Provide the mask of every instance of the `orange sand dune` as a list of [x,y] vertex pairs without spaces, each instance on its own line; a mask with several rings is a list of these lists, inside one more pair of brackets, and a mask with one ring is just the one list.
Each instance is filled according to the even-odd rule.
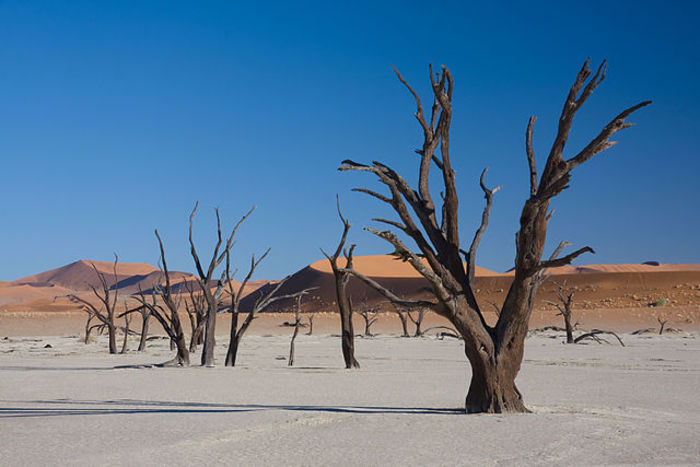
[[[100,283],[93,266],[100,272],[104,274],[109,284],[115,283],[113,268],[113,263],[97,261],[80,260],[65,266],[13,281],[11,285],[59,286],[74,290],[90,290],[90,285],[98,287]],[[140,275],[145,276],[157,271],[157,268],[145,263],[118,263],[117,269],[116,283],[130,276]]]
[[[548,273],[556,275],[585,274],[596,273],[645,273],[668,272],[695,272],[700,271],[700,264],[646,264],[625,264],[609,265],[603,264],[572,266],[564,266],[548,270]],[[505,273],[507,275],[514,275],[512,270]]]
[[[370,256],[358,256],[353,258],[353,263],[356,270],[370,277],[418,278],[423,277],[408,263],[389,255],[372,255]],[[309,267],[320,272],[327,273],[331,273],[332,271],[328,260],[324,259],[312,263]],[[483,268],[476,266],[475,276],[499,276],[499,273]],[[340,264],[344,264],[344,259],[342,259]],[[427,260],[422,261],[427,264]]]

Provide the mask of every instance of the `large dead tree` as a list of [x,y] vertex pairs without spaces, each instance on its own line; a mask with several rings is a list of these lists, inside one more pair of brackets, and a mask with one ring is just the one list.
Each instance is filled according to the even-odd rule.
[[[340,209],[339,198],[337,198],[337,211],[340,219],[343,224],[343,230],[340,241],[336,249],[332,255],[327,254],[322,248],[321,251],[328,260],[331,266],[334,277],[336,292],[337,304],[341,320],[341,344],[343,357],[345,362],[346,368],[359,368],[360,366],[354,355],[354,331],[352,317],[352,304],[347,292],[347,285],[350,278],[352,269],[353,253],[355,245],[351,245],[349,249],[344,248],[351,225],[343,216]],[[338,260],[342,252],[345,257],[345,267],[339,267]]]
[[[93,327],[99,327],[108,331],[109,349],[110,354],[117,354],[116,334],[118,327],[115,320],[118,295],[118,280],[117,271],[118,257],[115,253],[115,260],[113,266],[113,274],[114,284],[110,286],[104,273],[98,270],[93,263],[92,266],[99,280],[101,288],[101,292],[91,284],[90,287],[94,295],[98,298],[100,305],[95,305],[89,301],[73,294],[68,296],[69,300],[75,303],[79,303],[84,306],[84,310],[88,313],[88,325],[86,325],[86,344],[88,341],[88,336]],[[96,326],[90,327],[89,324],[92,318],[97,318],[100,323]]]
[[204,340],[200,363],[204,366],[213,367],[215,363],[214,353],[216,317],[221,305],[221,295],[225,289],[224,278],[224,273],[215,290],[212,291],[213,282],[212,281],[214,272],[228,255],[233,245],[233,240],[240,225],[251,215],[255,208],[251,208],[235,225],[225,244],[223,242],[220,217],[218,209],[215,210],[217,223],[217,240],[207,270],[203,269],[202,265],[193,240],[193,220],[197,210],[198,204],[197,202],[189,218],[189,240],[192,257],[195,263],[198,276],[197,281],[207,304],[207,308],[204,327]]
[[[475,297],[473,282],[477,249],[486,228],[495,190],[486,188],[483,171],[480,182],[486,201],[481,222],[468,249],[462,249],[459,231],[457,186],[450,153],[450,126],[452,115],[453,77],[444,65],[440,72],[434,74],[431,66],[429,72],[433,94],[430,115],[426,117],[420,97],[395,69],[399,79],[414,97],[417,107],[415,115],[423,131],[423,146],[417,152],[420,156],[417,189],[413,189],[402,176],[380,161],[366,165],[347,160],[340,166],[340,171],[360,171],[373,173],[390,190],[388,195],[364,188],[357,189],[391,206],[400,220],[374,219],[396,229],[414,241],[421,253],[413,252],[393,231],[366,229],[393,245],[398,255],[411,264],[429,283],[434,300],[416,301],[403,300],[375,281],[352,269],[351,265],[345,268],[395,303],[413,306],[423,306],[447,318],[464,339],[466,355],[472,370],[465,406],[467,412],[527,412],[526,406],[514,382],[522,363],[525,338],[532,307],[531,293],[538,273],[544,269],[570,264],[574,258],[593,249],[585,247],[565,256],[548,260],[542,260],[546,237],[550,201],[568,187],[572,170],[614,144],[610,139],[615,133],[630,126],[625,120],[631,113],[651,102],[646,101],[625,110],[611,120],[590,143],[572,157],[564,158],[564,150],[575,115],[605,77],[606,66],[604,61],[593,74],[587,60],[579,72],[567,96],[559,121],[558,130],[538,182],[533,141],[534,116],[530,118],[526,132],[526,152],[529,169],[529,195],[522,208],[519,230],[516,235],[516,251],[514,277],[496,324],[489,326]],[[430,171],[433,166],[440,172],[442,206],[437,207],[430,190]]]
[[197,293],[193,282],[186,280],[184,286],[188,293],[189,300],[186,296],[184,301],[190,324],[191,332],[190,344],[189,349],[190,353],[196,352],[197,346],[203,343],[203,334],[206,315],[206,300],[203,293]]

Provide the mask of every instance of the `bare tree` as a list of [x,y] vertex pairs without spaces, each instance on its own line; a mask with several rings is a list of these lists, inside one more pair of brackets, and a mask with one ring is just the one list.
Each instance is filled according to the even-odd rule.
[[392,301],[392,306],[394,311],[397,315],[399,317],[402,328],[402,333],[401,337],[410,337],[408,330],[407,317],[406,318],[407,308],[396,303]]
[[364,336],[368,337],[372,337],[373,335],[371,332],[371,326],[378,320],[379,314],[381,310],[379,306],[369,306],[366,296],[361,303],[360,309],[357,313],[361,316],[364,322]]
[[574,343],[574,339],[573,334],[574,326],[571,321],[572,315],[572,303],[575,292],[575,288],[566,288],[566,282],[561,284],[554,282],[557,287],[556,292],[559,303],[546,300],[544,302],[556,307],[559,311],[557,316],[561,315],[564,320],[567,343],[569,344]]
[[88,324],[86,327],[86,342],[88,341],[90,330],[89,322],[92,318],[96,318],[100,321],[100,325],[107,329],[109,341],[109,354],[117,354],[116,333],[118,327],[115,320],[115,314],[118,296],[118,279],[117,272],[118,256],[114,253],[115,259],[113,266],[114,290],[108,283],[105,274],[98,270],[96,266],[92,263],[92,267],[97,275],[101,286],[101,293],[95,286],[89,285],[94,294],[101,303],[98,307],[87,300],[70,293],[68,297],[71,302],[83,304],[88,315]]
[[666,324],[668,321],[668,319],[664,316],[665,317],[660,316],[656,316],[656,318],[660,325],[659,331],[659,335],[662,335]]
[[[174,343],[177,351],[175,359],[171,363],[181,366],[189,366],[190,362],[189,353],[182,324],[178,313],[180,306],[180,300],[173,295],[170,277],[170,273],[167,264],[163,244],[159,233],[155,229],[155,235],[158,241],[160,253],[160,260],[164,281],[164,285],[157,284],[151,291],[149,301],[144,292],[140,290],[138,296],[140,306],[124,312],[120,317],[136,312],[143,312],[144,308],[148,309],[150,314],[159,322],[170,339],[171,344]],[[161,299],[162,304],[158,302],[157,298]]]
[[215,209],[217,224],[217,242],[214,248],[212,257],[205,272],[202,266],[193,239],[192,231],[193,221],[198,206],[197,202],[189,218],[189,241],[192,255],[198,274],[197,280],[207,304],[207,308],[204,327],[204,340],[201,361],[202,366],[214,367],[215,361],[214,354],[216,317],[220,307],[220,297],[225,287],[220,282],[214,293],[211,289],[213,275],[216,269],[228,255],[232,247],[234,237],[239,227],[254,211],[255,207],[251,208],[235,225],[222,250],[223,241],[219,211]]
[[[344,218],[340,209],[339,199],[337,196],[337,209],[339,217],[344,226],[340,241],[335,251],[332,255],[328,255],[322,248],[321,251],[328,260],[331,266],[335,280],[337,303],[341,320],[341,346],[346,368],[359,368],[360,366],[354,355],[354,332],[352,318],[352,305],[347,293],[347,286],[353,266],[352,262],[355,245],[351,245],[349,249],[344,249],[347,237],[351,224]],[[341,268],[337,263],[342,251],[346,260],[345,268]]]
[[307,335],[312,335],[313,331],[313,325],[314,317],[313,313],[310,313],[308,317],[309,325],[309,330],[307,333]]
[[[646,101],[625,110],[614,118],[586,147],[569,159],[564,158],[563,152],[576,113],[605,77],[605,61],[593,75],[587,60],[579,72],[567,96],[559,121],[558,129],[539,181],[532,141],[535,117],[530,118],[525,137],[530,189],[520,216],[520,227],[516,237],[516,251],[514,277],[495,326],[490,326],[485,320],[474,293],[473,282],[477,249],[486,227],[495,189],[488,189],[484,183],[485,169],[479,181],[486,201],[481,222],[467,251],[460,247],[457,186],[450,154],[450,126],[452,115],[453,78],[446,66],[434,74],[431,66],[429,71],[433,94],[430,118],[426,118],[420,97],[395,69],[397,76],[415,98],[417,108],[415,115],[423,131],[423,147],[416,152],[420,155],[417,189],[413,189],[403,177],[386,165],[375,161],[370,166],[347,160],[342,162],[340,171],[360,171],[373,173],[389,190],[389,196],[363,188],[357,189],[391,206],[400,220],[374,219],[401,231],[417,245],[420,253],[414,253],[394,232],[366,229],[393,245],[398,255],[411,264],[429,283],[435,300],[431,301],[401,299],[377,282],[348,267],[354,275],[376,289],[394,303],[411,306],[423,306],[447,318],[464,338],[466,356],[471,365],[472,375],[465,403],[466,412],[526,412],[527,408],[514,381],[520,369],[532,305],[532,292],[539,271],[568,264],[581,254],[594,251],[588,246],[565,256],[549,260],[542,260],[546,237],[550,201],[569,185],[572,170],[614,144],[610,139],[615,133],[630,126],[625,120],[631,113],[651,102]],[[430,169],[435,165],[442,183],[442,207],[436,208],[430,189]]]
[[232,315],[230,333],[230,339],[225,362],[225,366],[235,366],[239,346],[243,336],[258,313],[277,301],[291,299],[298,299],[309,292],[311,288],[294,293],[285,295],[276,295],[278,292],[291,276],[286,277],[268,290],[258,289],[256,299],[243,322],[239,327],[240,303],[245,287],[254,273],[257,267],[268,254],[270,250],[269,248],[257,260],[253,254],[251,261],[249,271],[237,290],[234,290],[232,276],[230,269],[230,256],[227,252],[226,259],[225,275],[227,287],[227,291],[231,299],[230,311]]
[[290,344],[290,348],[288,362],[288,366],[293,366],[294,362],[295,352],[295,340],[298,334],[299,328],[301,324],[301,320],[300,316],[301,310],[301,301],[302,295],[297,295],[297,305],[295,309],[295,313],[294,330],[291,339]]
[[422,307],[418,309],[415,318],[411,313],[410,309],[405,310],[408,317],[413,323],[415,326],[415,330],[414,337],[423,337],[423,332],[421,329],[422,322],[425,314],[426,313],[426,309]]

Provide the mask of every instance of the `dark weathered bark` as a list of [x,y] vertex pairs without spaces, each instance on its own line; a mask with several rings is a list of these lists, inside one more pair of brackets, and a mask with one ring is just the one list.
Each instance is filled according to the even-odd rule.
[[[354,331],[352,317],[352,304],[347,292],[347,285],[351,275],[349,271],[352,267],[353,251],[356,245],[351,245],[350,248],[343,251],[351,225],[342,215],[340,208],[339,199],[337,199],[337,208],[338,214],[343,225],[343,232],[339,243],[334,253],[330,255],[321,250],[330,263],[333,272],[336,294],[337,304],[340,315],[341,327],[341,347],[346,369],[359,368],[360,366],[354,355]],[[342,252],[346,259],[345,269],[341,269],[338,265],[338,260]]]
[[[625,120],[631,113],[651,103],[646,101],[627,109],[614,118],[584,149],[569,159],[563,159],[563,151],[576,113],[605,77],[605,61],[593,75],[586,60],[569,92],[561,114],[557,133],[538,183],[533,143],[534,118],[530,119],[526,133],[526,152],[529,169],[530,189],[520,215],[520,227],[516,237],[516,255],[513,281],[502,306],[495,327],[487,324],[475,296],[473,284],[476,251],[487,224],[493,196],[497,189],[489,190],[485,184],[483,171],[480,182],[486,201],[481,223],[467,252],[460,248],[457,187],[449,150],[449,131],[452,114],[453,79],[445,66],[436,74],[429,70],[433,94],[430,120],[425,117],[421,101],[417,94],[395,69],[397,76],[414,97],[417,107],[415,115],[423,131],[423,147],[416,152],[421,156],[418,177],[418,190],[414,189],[395,171],[380,162],[364,165],[349,160],[343,161],[340,171],[361,171],[373,173],[389,190],[389,196],[363,188],[358,190],[390,205],[400,220],[374,219],[398,229],[414,242],[421,253],[412,252],[392,231],[368,230],[393,245],[396,256],[410,263],[429,283],[435,301],[413,301],[401,299],[375,281],[352,269],[351,265],[345,268],[393,302],[408,306],[423,306],[447,318],[464,339],[466,356],[473,371],[465,406],[467,412],[523,412],[527,410],[514,382],[522,361],[525,337],[532,308],[533,291],[541,281],[541,271],[571,263],[580,254],[594,251],[588,246],[562,257],[542,260],[548,222],[550,200],[568,187],[572,170],[614,144],[610,139],[615,133],[630,126]],[[429,171],[433,165],[437,167],[442,183],[442,208],[436,209],[429,187]],[[439,221],[436,212],[442,213]],[[460,254],[464,254],[465,266]]]
[[668,320],[666,319],[662,319],[662,318],[657,316],[657,318],[656,318],[660,325],[659,331],[659,335],[662,335],[666,324]]

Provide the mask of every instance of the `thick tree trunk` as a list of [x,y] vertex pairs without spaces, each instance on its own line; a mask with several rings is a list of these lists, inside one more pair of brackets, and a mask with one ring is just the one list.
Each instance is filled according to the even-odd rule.
[[228,349],[226,357],[225,366],[230,366],[232,367],[236,365],[237,351],[239,346],[240,338],[235,334],[231,339]]
[[335,271],[336,287],[339,310],[341,317],[341,328],[342,342],[341,342],[343,357],[347,369],[360,367],[354,355],[354,331],[352,319],[352,310],[350,301],[347,296],[346,288],[347,280],[342,274]]
[[225,362],[225,366],[235,366],[236,357],[238,346],[238,339],[237,335],[238,327],[238,312],[233,312],[232,315],[230,333],[230,339]]
[[515,379],[517,371],[506,358],[503,364],[472,364],[472,375],[465,403],[466,413],[517,413],[530,412],[525,406],[522,397],[515,384]]
[[116,354],[117,352],[116,335],[116,328],[114,325],[110,324],[106,327],[108,328],[109,348],[109,353],[112,354]]
[[571,317],[570,313],[564,313],[563,316],[564,316],[566,335],[566,340],[568,344],[570,344],[574,343],[573,332],[573,327],[571,323]]
[[148,334],[149,327],[150,313],[149,313],[142,316],[142,325],[140,339],[138,349],[138,351],[142,351],[146,349]]
[[214,351],[215,347],[215,330],[217,309],[217,305],[213,301],[213,296],[211,300],[207,300],[210,302],[206,317],[204,329],[204,341],[201,359],[201,365],[209,367],[214,367],[215,365]]

